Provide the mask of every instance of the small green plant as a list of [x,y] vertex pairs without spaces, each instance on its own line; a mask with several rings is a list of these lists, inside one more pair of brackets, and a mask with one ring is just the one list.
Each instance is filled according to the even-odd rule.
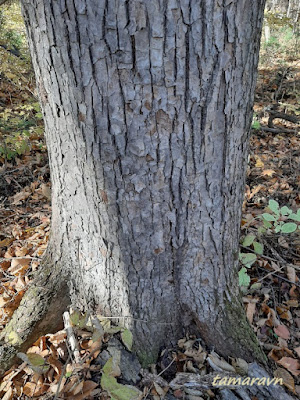
[[[266,230],[271,229],[276,233],[284,233],[286,234],[296,232],[297,228],[300,229],[300,225],[296,223],[300,223],[300,209],[297,210],[297,213],[294,213],[291,209],[286,206],[280,207],[278,202],[274,200],[269,200],[268,206],[266,210],[267,212],[262,214],[263,227],[260,229],[260,233],[264,233]],[[290,222],[294,220],[296,222]]]
[[248,287],[250,282],[250,278],[246,270],[251,267],[257,259],[257,255],[263,255],[263,246],[257,239],[256,235],[252,234],[248,234],[243,240],[242,245],[244,249],[248,247],[251,252],[239,252],[239,260],[243,266],[239,272],[239,285],[242,287]]
[[263,245],[260,242],[260,236],[269,231],[276,233],[280,233],[287,234],[295,232],[298,229],[300,229],[300,209],[295,212],[286,206],[281,207],[277,201],[270,199],[265,211],[267,211],[257,218],[262,219],[262,226],[259,227],[256,234],[252,233],[245,236],[241,244],[243,249],[248,248],[249,252],[241,251],[239,254],[239,259],[242,267],[239,271],[239,285],[244,289],[248,287],[250,283],[250,278],[247,271],[256,261],[258,255],[263,255],[264,249]]
[[261,127],[260,123],[257,118],[257,114],[256,116],[255,112],[253,116],[251,128],[255,130],[259,130]]

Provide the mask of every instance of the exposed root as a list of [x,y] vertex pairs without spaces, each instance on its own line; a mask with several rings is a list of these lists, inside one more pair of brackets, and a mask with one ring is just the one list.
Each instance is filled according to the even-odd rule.
[[51,263],[51,256],[45,257],[45,259],[37,273],[36,277],[25,294],[18,308],[14,313],[10,321],[0,335],[0,376],[15,362],[18,351],[24,352],[40,335],[50,332],[55,332],[63,326],[62,315],[68,306],[69,302],[68,289],[66,284],[66,280],[61,278],[60,267]]

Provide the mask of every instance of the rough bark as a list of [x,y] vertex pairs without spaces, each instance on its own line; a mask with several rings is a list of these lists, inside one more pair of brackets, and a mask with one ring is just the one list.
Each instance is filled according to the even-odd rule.
[[73,300],[84,307],[95,309],[108,316],[119,317],[133,330],[135,348],[145,364],[153,361],[160,347],[174,341],[191,329],[223,355],[237,355],[250,360],[263,358],[254,335],[246,321],[240,299],[237,279],[239,230],[244,186],[244,177],[263,12],[264,1],[162,0],[21,0],[45,122],[51,169],[53,206],[51,251],[60,254],[65,273],[71,276],[69,281]]

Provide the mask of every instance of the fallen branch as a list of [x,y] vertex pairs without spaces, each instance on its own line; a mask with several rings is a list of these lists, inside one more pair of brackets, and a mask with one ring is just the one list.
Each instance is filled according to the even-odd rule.
[[281,119],[286,120],[293,123],[297,124],[299,123],[299,119],[296,116],[290,115],[272,110],[268,110],[269,116],[268,123],[268,127],[270,128],[274,128],[273,121],[275,119]]
[[270,132],[276,134],[285,133],[289,133],[296,134],[297,132],[297,130],[295,129],[277,128],[272,128],[261,125],[261,130],[263,131]]

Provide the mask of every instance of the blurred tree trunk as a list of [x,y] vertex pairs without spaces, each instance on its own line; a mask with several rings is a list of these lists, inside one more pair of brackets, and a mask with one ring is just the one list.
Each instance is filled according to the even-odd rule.
[[[76,0],[23,0],[22,5],[45,123],[52,179],[52,233],[46,262],[55,265],[54,273],[47,271],[55,282],[68,281],[72,302],[84,309],[96,310],[105,316],[119,317],[133,332],[135,349],[145,365],[154,361],[161,346],[173,343],[187,332],[194,332],[223,355],[235,355],[249,359],[263,359],[254,334],[246,321],[238,288],[238,262],[241,209],[244,193],[244,179],[264,5],[264,1],[214,1]],[[15,326],[25,311],[14,316]],[[17,346],[26,339],[19,333]]]

